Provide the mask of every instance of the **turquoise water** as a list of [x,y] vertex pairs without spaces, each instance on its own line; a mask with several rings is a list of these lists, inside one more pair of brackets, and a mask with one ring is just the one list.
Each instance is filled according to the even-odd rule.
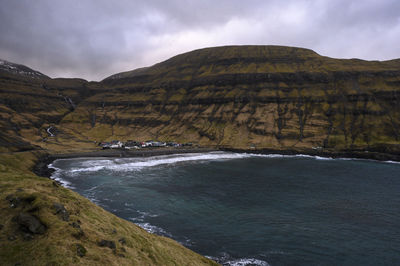
[[226,265],[400,265],[400,164],[360,160],[338,160],[298,156],[262,156],[217,152],[204,154],[173,155],[147,158],[124,158],[118,159],[102,158],[57,160],[51,165],[57,169],[53,177],[84,196],[119,216],[137,224],[150,232],[171,237],[193,250]]

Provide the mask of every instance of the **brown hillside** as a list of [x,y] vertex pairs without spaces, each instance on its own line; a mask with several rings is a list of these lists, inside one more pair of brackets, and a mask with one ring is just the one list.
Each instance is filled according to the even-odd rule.
[[381,62],[352,59],[334,59],[321,56],[310,50],[298,48],[273,46],[232,46],[202,49],[180,55],[150,67],[113,75],[102,82],[109,90],[86,99],[85,104],[62,120],[60,124],[73,128],[77,120],[89,135],[103,139],[123,137],[174,139],[197,142],[204,145],[216,145],[240,148],[269,148],[278,150],[323,148],[337,151],[350,149],[379,150],[384,146],[396,149],[399,139],[399,113],[400,65],[399,60]]
[[[355,59],[335,59],[321,56],[309,49],[275,46],[230,46],[202,49],[179,55],[153,66],[114,75],[98,83],[75,79],[34,80],[30,81],[4,78],[0,79],[2,127],[7,134],[28,143],[52,150],[73,150],[94,147],[94,141],[117,139],[153,139],[197,142],[202,145],[213,145],[246,149],[250,147],[258,149],[295,150],[306,152],[313,149],[323,149],[328,152],[349,150],[397,152],[400,134],[399,100],[400,78],[400,60],[366,61]],[[55,136],[50,137],[46,131],[52,125]]]

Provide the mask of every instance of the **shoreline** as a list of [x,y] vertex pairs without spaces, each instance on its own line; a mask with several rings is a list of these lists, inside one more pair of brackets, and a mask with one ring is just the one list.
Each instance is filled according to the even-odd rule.
[[50,178],[54,171],[54,169],[48,167],[52,162],[58,159],[86,158],[96,158],[100,157],[115,158],[124,158],[147,157],[177,154],[196,153],[211,152],[216,151],[220,151],[220,149],[212,148],[154,148],[156,149],[149,148],[151,149],[139,150],[128,150],[116,149],[98,150],[87,152],[77,152],[61,154],[46,154],[41,157],[38,161],[32,171],[39,176]]
[[311,149],[297,150],[291,150],[261,149],[246,149],[222,147],[209,148],[203,147],[205,148],[159,148],[140,150],[128,150],[116,149],[98,150],[87,152],[77,152],[61,154],[46,154],[39,159],[33,170],[33,172],[39,176],[50,178],[54,171],[54,169],[48,167],[52,162],[58,159],[87,158],[105,157],[112,158],[123,158],[146,157],[177,154],[198,153],[220,151],[240,153],[261,154],[270,155],[274,154],[283,155],[301,155],[316,156],[336,159],[336,158],[359,159],[382,161],[387,161],[400,162],[400,154],[364,151],[340,151],[318,150]]
[[242,153],[262,154],[269,155],[275,154],[282,155],[300,155],[317,156],[327,158],[340,159],[338,158],[355,159],[360,159],[380,161],[391,161],[400,162],[400,154],[385,153],[365,151],[340,151],[318,150],[309,149],[299,150],[288,150],[262,149],[248,149],[226,148],[222,148],[222,147],[218,150],[223,151]]
[[54,160],[59,159],[77,158],[84,157],[90,158],[97,157],[103,157],[120,158],[127,157],[125,158],[134,157],[147,157],[165,155],[175,154],[196,153],[216,151],[220,149],[204,148],[149,148],[145,149],[133,150],[111,149],[102,150],[87,152],[81,152],[61,154],[50,154],[49,157]]
[[[57,155],[51,157],[57,157],[57,159],[63,159],[83,157],[86,153],[87,157],[97,158],[99,154],[106,155],[110,158],[118,158],[122,156],[126,158],[131,157],[147,157],[170,154],[182,154],[195,152],[199,153],[204,152],[212,152],[219,151],[243,153],[260,154],[272,155],[279,154],[289,156],[303,155],[312,156],[320,156],[326,158],[336,158],[334,159],[344,158],[370,160],[376,160],[370,157],[367,157],[368,153],[357,153],[356,156],[352,153],[338,152],[335,153],[329,152],[322,153],[322,151],[311,153],[289,150],[280,151],[267,149],[262,150],[240,149],[225,148],[213,149],[206,148],[200,149],[173,149],[163,150],[157,149],[140,151],[128,152],[129,153],[119,150],[106,150],[105,154],[104,151],[84,153],[74,153]],[[135,224],[150,233],[157,234],[157,233],[147,229],[133,220],[128,219],[126,220]],[[208,258],[221,263],[227,262],[219,257],[206,257]],[[165,237],[174,239],[178,239],[176,235],[169,235]],[[249,258],[245,256],[236,260],[237,261],[241,261]],[[74,187],[71,188],[67,182],[67,186],[63,185],[68,189],[74,189]],[[64,182],[56,178],[55,178],[55,182]],[[94,201],[95,205],[100,203]],[[179,242],[180,244],[184,245],[184,242]],[[255,256],[253,260],[257,260]],[[381,158],[388,158],[386,157],[378,157]],[[159,227],[162,231],[163,228]],[[250,262],[252,261],[250,257]]]

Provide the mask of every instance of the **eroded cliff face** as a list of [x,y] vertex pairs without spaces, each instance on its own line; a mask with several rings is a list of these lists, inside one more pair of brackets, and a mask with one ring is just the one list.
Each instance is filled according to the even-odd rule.
[[400,136],[400,64],[398,60],[382,62],[370,62],[359,60],[340,60],[323,57],[310,50],[296,48],[269,46],[240,46],[203,49],[181,55],[151,67],[114,75],[102,81],[105,90],[85,99],[77,109],[63,118],[60,125],[98,140],[115,138],[176,140],[196,142],[202,145],[214,145],[238,148],[268,148],[280,150],[323,149],[343,150],[348,149],[374,150],[379,149],[397,149]]
[[[65,115],[73,111],[85,97],[91,95],[90,85],[87,81],[76,79],[51,79],[46,76],[35,75],[37,76],[19,74],[19,70],[16,66],[11,73],[0,69],[0,152],[9,151],[21,151],[37,149],[41,147],[45,148],[53,145],[60,146],[68,146],[70,142],[87,144],[88,140],[81,138],[77,138],[68,134],[64,134],[63,130],[58,125]],[[57,140],[57,135],[64,138]],[[48,132],[49,128],[52,134]],[[53,133],[54,137],[50,137]]]
[[[247,149],[301,150],[361,150],[391,152],[399,152],[400,124],[400,60],[383,61],[342,60],[323,57],[310,50],[298,48],[273,46],[233,46],[202,49],[177,56],[156,65],[114,75],[97,84],[83,81],[68,81],[69,87],[62,81],[48,80],[43,87],[27,90],[42,95],[36,100],[49,117],[40,116],[41,124],[34,125],[35,130],[40,127],[41,136],[30,131],[30,138],[23,134],[24,140],[48,148],[67,143],[71,147],[82,142],[88,145],[94,141],[117,139],[123,140],[132,139],[140,140],[151,139],[186,141],[207,145]],[[43,144],[44,129],[52,124],[58,131]],[[40,112],[34,108],[32,99],[27,107],[37,117]],[[6,102],[2,105],[19,113],[16,109]],[[47,98],[50,91],[55,98]],[[73,106],[65,97],[73,99]],[[23,99],[30,96],[24,94]],[[27,124],[27,129],[33,127]]]

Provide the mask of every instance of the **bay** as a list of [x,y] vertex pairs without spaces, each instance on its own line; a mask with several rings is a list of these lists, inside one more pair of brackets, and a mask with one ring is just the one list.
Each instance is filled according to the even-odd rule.
[[51,166],[57,170],[53,177],[112,213],[137,224],[152,233],[171,237],[191,249],[226,265],[398,265],[400,261],[400,164],[364,160],[334,159],[305,156],[262,155],[213,152],[201,154],[170,155],[146,158],[83,158],[56,160]]

